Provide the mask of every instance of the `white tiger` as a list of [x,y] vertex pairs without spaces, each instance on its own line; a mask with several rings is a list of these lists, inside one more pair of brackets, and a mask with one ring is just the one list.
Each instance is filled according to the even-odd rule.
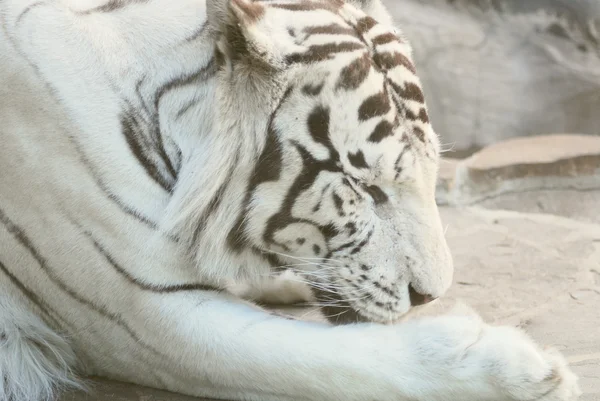
[[[345,3],[341,0],[0,0],[0,400],[37,401],[55,397],[59,388],[77,385],[76,375],[94,374],[197,396],[236,400],[285,401],[512,400],[574,400],[579,393],[576,379],[557,352],[541,350],[523,334],[511,328],[487,326],[475,317],[452,315],[391,324],[412,308],[443,295],[451,283],[453,267],[434,199],[439,143],[429,121],[408,43],[395,28],[379,0]],[[243,299],[239,287],[255,289],[288,267],[302,276],[334,325],[296,321],[273,315]]]

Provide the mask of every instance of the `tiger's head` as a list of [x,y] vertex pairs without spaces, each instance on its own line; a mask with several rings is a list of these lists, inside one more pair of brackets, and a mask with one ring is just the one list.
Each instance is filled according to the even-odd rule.
[[[240,212],[227,237],[228,246],[240,255],[262,255],[275,268],[293,267],[313,282],[316,296],[327,306],[325,311],[335,322],[356,321],[390,322],[406,313],[412,306],[421,305],[442,295],[450,285],[453,273],[452,259],[446,242],[434,196],[440,149],[438,139],[430,123],[420,82],[417,77],[408,42],[391,24],[379,1],[354,4],[337,0],[208,1],[209,20],[215,33],[222,85],[254,85],[256,92],[251,98],[269,112],[255,117],[264,120],[264,142],[249,171]],[[252,124],[241,110],[250,106],[240,104],[240,123]],[[230,98],[229,111],[235,113],[236,99]]]

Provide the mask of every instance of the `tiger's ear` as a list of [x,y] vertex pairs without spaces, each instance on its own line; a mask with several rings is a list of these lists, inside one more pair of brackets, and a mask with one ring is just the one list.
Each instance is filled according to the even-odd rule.
[[385,25],[392,25],[392,20],[391,16],[389,12],[381,0],[346,0],[346,3],[348,3],[363,11],[364,13],[373,18],[378,22]]
[[215,33],[219,50],[230,62],[243,61],[254,61],[256,65],[256,59],[264,58],[268,54],[269,42],[268,37],[258,30],[257,26],[265,12],[264,6],[251,0],[206,0],[207,6],[207,20],[209,28]]
[[229,28],[233,26],[239,25],[247,27],[257,22],[264,15],[264,8],[260,3],[255,3],[251,0],[206,0],[207,8],[207,19],[209,24],[212,29],[223,34]]

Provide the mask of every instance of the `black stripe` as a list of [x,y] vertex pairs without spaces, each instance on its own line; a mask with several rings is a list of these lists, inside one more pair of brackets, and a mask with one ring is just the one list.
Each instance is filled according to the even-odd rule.
[[366,161],[363,153],[362,150],[358,150],[356,153],[348,152],[348,159],[351,165],[357,168],[369,168],[369,166]]
[[394,126],[390,122],[386,120],[382,120],[375,128],[368,138],[368,141],[371,142],[377,143],[381,141],[386,137],[393,136],[394,132]]
[[417,102],[424,103],[425,101],[424,95],[421,89],[416,83],[406,82],[403,87],[388,79],[387,81],[389,82],[396,93],[402,98],[408,100],[412,100]]
[[333,237],[339,234],[339,230],[331,224],[325,225],[319,225],[312,221],[305,219],[294,217],[292,213],[293,208],[297,199],[301,194],[312,186],[321,172],[325,171],[336,172],[341,172],[341,167],[339,164],[339,155],[330,142],[328,137],[329,115],[327,110],[327,115],[319,116],[325,118],[322,125],[311,127],[322,131],[325,133],[310,133],[315,138],[322,138],[327,135],[327,142],[323,145],[327,146],[330,152],[330,157],[323,161],[314,159],[309,151],[298,143],[294,142],[296,149],[300,155],[302,162],[302,171],[294,180],[285,197],[280,207],[279,211],[270,217],[266,225],[263,235],[263,239],[266,244],[272,245],[285,246],[276,241],[275,236],[276,232],[294,223],[303,223],[311,225],[318,229],[325,238],[327,242]]
[[[165,141],[170,144],[172,149],[172,155],[167,155],[165,151],[164,155],[163,162],[167,163],[169,169],[172,176],[177,182],[181,165],[181,150],[177,143],[173,139],[172,137],[168,136]],[[163,137],[159,134],[161,139]]]
[[[402,161],[406,152],[411,150],[412,146],[410,142],[404,142],[404,146],[398,156],[394,164],[394,169],[396,173],[395,176],[395,180],[398,180],[402,172]],[[414,127],[417,128],[419,127]]]
[[329,129],[330,119],[330,109],[318,104],[310,113],[306,122],[310,135],[314,141],[326,147],[329,152],[329,158],[325,160],[316,160],[309,151],[297,142],[292,142],[299,154],[302,162],[302,169],[289,188],[279,210],[268,219],[263,235],[263,241],[269,245],[283,246],[286,244],[279,244],[275,239],[276,232],[294,223],[307,223],[318,229],[325,238],[327,242],[339,233],[338,229],[332,225],[319,225],[312,221],[293,217],[292,210],[297,198],[305,191],[313,185],[320,173],[324,171],[341,172],[339,154],[331,142]]
[[245,228],[246,215],[248,211],[252,195],[254,191],[261,183],[269,181],[277,181],[280,177],[282,166],[282,152],[277,133],[274,126],[274,120],[281,106],[284,102],[292,93],[294,87],[290,86],[286,90],[275,109],[270,115],[267,132],[267,137],[262,151],[254,167],[249,180],[241,210],[235,223],[229,232],[227,238],[228,247],[237,252],[241,252],[246,247],[248,242],[245,232]]
[[61,326],[60,322],[53,316],[59,316],[56,312],[50,308],[50,306],[41,299],[31,290],[24,285],[17,277],[12,274],[4,264],[0,260],[0,270],[9,278],[13,285],[19,289],[23,295],[31,301],[44,315],[42,318],[52,327],[56,329],[60,328]]
[[357,21],[356,28],[358,32],[361,36],[370,31],[373,27],[377,25],[377,24],[376,20],[369,16],[367,16]]
[[363,189],[371,196],[377,206],[379,204],[385,203],[388,201],[388,197],[386,193],[379,187],[375,185],[363,185]]
[[89,173],[93,178],[96,184],[103,193],[125,213],[135,218],[150,228],[156,230],[157,228],[157,224],[148,218],[124,203],[124,202],[113,193],[112,193],[108,187],[100,177],[100,175],[89,161],[76,140],[69,138],[79,155],[81,161],[87,169]]
[[330,109],[321,105],[317,105],[310,113],[307,120],[307,127],[311,136],[314,141],[323,145],[328,148],[333,149],[329,135]]
[[[160,186],[167,192],[171,192],[174,184],[173,179],[165,178],[158,166],[153,161],[151,155],[153,146],[148,143],[148,139],[143,131],[141,124],[141,117],[135,113],[133,109],[129,109],[120,116],[122,129],[122,133],[126,140],[132,153],[149,176]],[[164,153],[164,149],[161,151]]]
[[418,115],[412,112],[412,111],[407,108],[405,108],[405,113],[406,119],[414,121],[419,120],[423,122],[424,123],[428,123],[429,121],[429,117],[425,109],[426,108],[421,108]]
[[321,92],[325,84],[325,81],[322,82],[318,84],[307,84],[303,86],[302,91],[305,94],[309,96],[318,96]]
[[[91,164],[84,156],[84,154],[81,150],[78,143],[70,136],[68,136],[70,141],[75,145],[84,163],[88,168],[91,174],[95,179],[97,184],[110,200],[116,203],[123,212],[136,218],[151,228],[156,229],[156,224],[149,219],[125,204],[116,195],[112,193],[104,183],[99,179],[98,174],[94,173],[94,169],[91,168]],[[43,77],[38,66],[34,63],[20,50],[13,37],[9,36],[11,42],[36,73],[43,82],[48,91],[54,96],[57,102],[60,102],[60,98],[56,89],[47,81]],[[41,2],[32,4],[30,8],[34,6],[45,4]],[[171,237],[176,242],[176,238]]]
[[336,89],[356,90],[367,78],[372,66],[372,62],[369,53],[364,53],[362,56],[343,68],[340,73],[338,80],[336,84]]
[[[211,57],[207,64],[194,73],[183,75],[164,84],[155,92],[154,99],[154,108],[152,130],[151,135],[159,155],[162,160],[164,165],[170,173],[171,177],[176,178],[178,173],[173,166],[171,161],[166,152],[163,141],[160,129],[159,116],[159,108],[162,97],[169,92],[178,88],[189,85],[202,83],[215,76],[218,70],[218,66],[214,57]],[[201,33],[205,25],[203,25],[199,33]]]
[[349,235],[352,236],[357,232],[356,224],[354,222],[350,221],[351,222],[346,223],[345,228],[349,231]]
[[397,42],[400,43],[400,42],[397,36],[392,33],[385,33],[387,34],[382,34],[375,37],[371,41],[374,46],[378,46],[386,44],[393,42]]
[[[140,148],[147,149],[151,149],[150,154],[154,149],[168,173],[168,177],[163,177],[162,180],[168,183],[166,190],[171,192],[174,180],[175,182],[179,172],[174,168],[170,159],[166,153],[164,146],[157,109],[152,110],[147,104],[141,92],[141,88],[147,77],[143,76],[136,84],[135,89],[139,102],[142,107],[143,113],[138,110],[130,102],[126,101],[128,113],[133,115],[138,128],[137,132],[141,136],[138,140]],[[146,127],[149,135],[141,128]],[[162,177],[164,171],[159,171]],[[154,163],[147,161],[152,166]],[[154,167],[158,172],[158,167]],[[133,110],[137,111],[134,114]]]
[[340,231],[333,223],[329,223],[329,224],[323,226],[319,226],[319,228],[321,232],[328,242],[331,238],[332,238],[338,235],[339,235]]
[[362,249],[370,240],[374,232],[375,231],[371,230],[367,233],[367,236],[354,248],[353,249],[351,252],[352,255],[359,253]]
[[81,304],[86,306],[117,325],[123,329],[136,343],[143,346],[155,354],[162,357],[167,357],[163,353],[150,345],[143,342],[139,336],[131,329],[121,316],[113,313],[85,298],[79,294],[60,280],[49,267],[47,261],[38,251],[34,246],[31,240],[26,235],[22,229],[11,221],[0,208],[0,221],[22,246],[26,248],[37,262],[39,266],[46,274],[49,280],[65,293]]
[[350,176],[346,176],[348,177],[343,177],[342,180],[343,184],[353,191],[357,198],[358,199],[360,200],[365,199],[364,198],[361,193],[358,189],[361,185],[356,179]]
[[[155,124],[152,125],[152,130],[151,134],[155,139],[158,146],[158,153],[164,165],[167,169],[171,177],[177,182],[179,172],[174,166],[172,161],[170,157],[167,153],[164,144],[165,142],[163,138],[158,119],[158,114],[156,117]],[[167,142],[170,142],[178,151],[179,149],[176,143],[169,137],[167,137]]]
[[332,195],[333,202],[337,212],[340,217],[344,217],[346,215],[344,210],[343,207],[344,203],[341,197],[334,191],[333,190]]
[[[136,95],[138,98],[140,104],[147,115],[151,115],[152,113],[151,109],[149,108],[145,99],[142,95],[141,90],[142,85],[145,83],[147,77],[144,75],[136,82],[135,89]],[[127,104],[130,109],[135,107],[131,104],[128,102]]]
[[178,172],[181,168],[182,167],[183,157],[181,149],[178,147],[175,156],[174,154],[175,160],[175,166]]
[[330,187],[331,185],[331,183],[329,183],[325,185],[321,191],[319,199],[316,205],[315,205],[312,210],[314,214],[315,213],[320,210],[323,199],[324,199],[325,193]]
[[224,194],[230,183],[235,169],[238,163],[239,157],[239,149],[229,169],[224,182],[220,186],[202,214],[192,237],[192,246],[196,244],[201,234],[204,230],[210,217],[217,211],[223,199]]
[[206,21],[189,36],[184,39],[184,42],[189,42],[193,41],[198,38],[205,32],[208,25],[208,21]]
[[391,297],[397,300],[398,296],[393,290],[386,287],[379,282],[378,281],[374,281],[372,282],[374,286],[384,292]]
[[188,102],[178,111],[176,115],[175,120],[179,120],[182,116],[188,112],[192,107],[196,105],[204,99],[193,99]]
[[408,57],[398,52],[383,52],[374,54],[373,59],[375,63],[380,69],[384,71],[388,71],[398,66],[403,66],[407,69],[414,74],[416,74],[416,69],[414,65]]
[[366,121],[372,118],[384,115],[388,113],[391,109],[389,97],[386,91],[384,91],[377,94],[371,96],[366,99],[361,105],[358,111],[358,115],[359,121]]
[[290,11],[307,11],[324,10],[334,12],[334,13],[340,9],[329,3],[321,2],[304,1],[299,3],[279,4],[269,4],[269,7],[287,10]]
[[19,14],[15,20],[15,25],[18,25],[25,16],[33,9],[40,6],[44,5],[48,5],[48,2],[44,1],[40,1],[33,3],[28,6]]
[[363,322],[369,322],[369,320],[360,314],[357,310],[352,307],[348,301],[344,300],[340,294],[322,289],[316,286],[311,287],[312,292],[317,301],[323,303],[320,309],[325,318],[333,325],[338,325],[353,324]]
[[294,64],[298,63],[303,64],[308,64],[332,59],[335,54],[351,52],[354,51],[364,49],[364,45],[356,42],[343,42],[339,43],[330,43],[326,44],[309,46],[308,51],[301,53],[293,53],[286,56],[286,64]]
[[352,242],[345,243],[330,251],[330,252],[327,256],[326,254],[326,258],[329,258],[334,254],[338,252],[348,248],[353,247],[356,245],[356,241],[350,241]]
[[413,126],[413,132],[416,137],[422,142],[425,143],[425,133],[422,129],[417,126]]
[[311,37],[309,36],[322,34],[327,35],[350,35],[354,37],[356,33],[353,28],[347,27],[334,23],[328,25],[322,26],[314,26],[305,28],[304,31],[306,34],[305,40]]
[[[166,284],[157,285],[143,282],[133,276],[119,264],[116,261],[112,255],[101,245],[96,240],[89,231],[82,230],[82,233],[92,242],[96,249],[118,273],[124,277],[127,281],[143,290],[158,293],[170,293],[186,291],[221,291],[217,288],[209,285],[198,283]],[[74,225],[77,226],[81,229],[77,224]]]
[[143,4],[148,2],[150,0],[109,0],[108,2],[100,6],[96,7],[80,12],[79,15],[88,15],[94,13],[104,13],[113,12],[124,8],[130,5],[135,4]]
[[185,74],[170,81],[158,88],[154,96],[154,104],[155,110],[158,110],[160,102],[163,96],[170,91],[188,85],[201,83],[215,76],[218,71],[218,66],[214,57],[212,57],[205,66],[194,72],[189,74]]

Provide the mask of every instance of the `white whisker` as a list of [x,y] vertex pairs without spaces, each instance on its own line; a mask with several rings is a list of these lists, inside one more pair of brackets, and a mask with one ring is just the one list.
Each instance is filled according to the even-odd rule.
[[[440,153],[445,153],[450,152],[455,150],[456,142],[451,142],[453,143],[441,144],[440,145]],[[446,146],[449,146],[447,149]]]
[[329,261],[342,264],[344,263],[335,259],[327,258],[302,257],[295,256],[275,251],[271,250],[263,250],[262,252],[275,254],[276,255],[285,257],[305,262],[309,262],[317,260],[322,261]]

